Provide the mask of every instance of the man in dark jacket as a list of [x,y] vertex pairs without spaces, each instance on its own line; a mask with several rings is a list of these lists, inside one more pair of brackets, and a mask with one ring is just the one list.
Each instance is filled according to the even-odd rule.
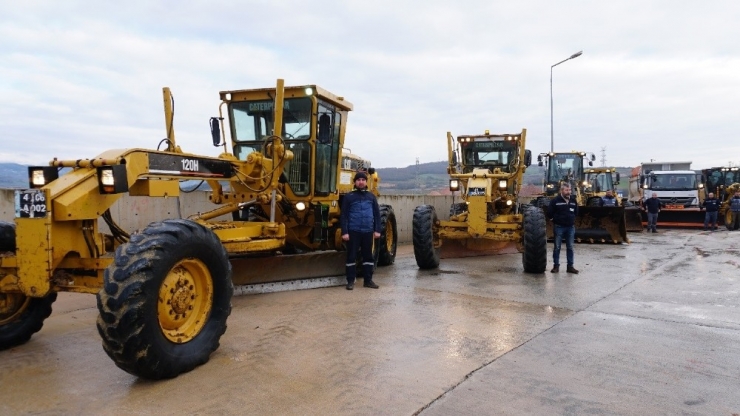
[[563,183],[560,189],[560,193],[550,201],[548,212],[548,217],[553,223],[554,238],[553,261],[554,264],[551,273],[559,273],[559,258],[562,240],[565,240],[566,246],[567,272],[577,274],[579,271],[574,268],[574,250],[573,250],[575,230],[575,221],[578,211],[578,205],[575,197],[571,195],[571,186],[567,183]]
[[612,190],[607,190],[605,196],[601,198],[600,202],[600,206],[618,206],[617,200],[613,194]]
[[341,208],[340,225],[343,239],[347,246],[346,275],[347,281],[346,290],[353,290],[357,272],[356,267],[356,256],[359,248],[363,260],[362,267],[364,282],[363,286],[376,289],[380,287],[372,281],[372,277],[374,269],[373,240],[380,238],[381,227],[379,206],[375,195],[367,190],[367,175],[363,172],[357,172],[354,178],[355,189],[344,197]]
[[656,228],[658,215],[661,209],[661,203],[659,199],[657,193],[652,193],[651,197],[646,199],[644,203],[644,208],[647,212],[648,223],[647,227],[649,232],[658,233]]
[[703,208],[706,210],[703,230],[707,232],[708,224],[712,223],[712,231],[715,231],[717,228],[717,223],[718,211],[720,206],[720,202],[716,197],[715,199],[714,193],[710,192],[707,197],[703,203]]
[[736,230],[740,229],[740,189],[734,193],[736,194],[730,199],[730,207],[729,207],[732,216],[731,225],[729,228],[731,230]]

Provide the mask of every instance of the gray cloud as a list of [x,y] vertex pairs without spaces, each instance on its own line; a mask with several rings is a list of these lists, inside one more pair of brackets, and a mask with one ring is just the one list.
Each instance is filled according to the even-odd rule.
[[272,86],[278,76],[291,85],[316,83],[356,104],[348,125],[348,147],[380,168],[446,159],[445,133],[472,134],[488,130],[513,133],[528,128],[528,147],[536,154],[550,149],[550,66],[581,49],[584,54],[553,69],[555,150],[578,149],[597,153],[606,146],[607,163],[629,167],[647,159],[693,160],[695,169],[740,161],[740,119],[736,113],[740,107],[740,47],[737,43],[740,5],[733,1],[702,2],[668,1],[589,2],[391,1],[370,2],[290,1],[129,2],[125,3],[30,1],[0,6],[0,126],[3,136],[0,160],[39,164],[53,158],[93,157],[108,148],[140,147],[154,148],[165,135],[160,88],[170,86],[176,98],[176,132],[179,145],[188,152],[217,155],[210,143],[207,120],[218,112],[218,90]]

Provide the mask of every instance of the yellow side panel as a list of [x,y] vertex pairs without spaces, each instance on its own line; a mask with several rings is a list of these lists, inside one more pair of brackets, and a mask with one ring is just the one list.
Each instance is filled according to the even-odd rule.
[[97,180],[95,176],[90,176],[73,188],[53,199],[53,205],[51,208],[55,220],[60,221],[64,221],[82,219],[95,219],[102,215],[123,194],[102,195],[99,193]]
[[51,239],[51,217],[44,218],[16,218],[16,233],[18,237],[16,241],[17,248],[16,253],[19,282],[19,286],[25,295],[37,297],[44,296],[50,292],[50,283],[52,252],[50,245]]
[[132,196],[168,197],[172,197],[179,196],[180,190],[179,185],[179,181],[171,180],[137,180],[129,189],[129,194]]

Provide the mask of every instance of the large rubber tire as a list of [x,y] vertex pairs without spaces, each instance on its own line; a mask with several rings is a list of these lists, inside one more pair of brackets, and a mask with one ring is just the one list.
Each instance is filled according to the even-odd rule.
[[415,257],[417,264],[420,269],[429,269],[438,268],[440,261],[440,257],[439,248],[435,248],[435,241],[434,229],[438,220],[434,207],[430,205],[422,205],[415,208],[413,216],[412,229],[412,237]]
[[546,222],[544,214],[540,208],[523,205],[523,245],[522,260],[525,273],[544,273],[547,265],[547,251]]
[[[52,313],[52,303],[57,299],[57,293],[53,292],[42,298],[31,298],[19,293],[0,293],[0,303],[3,307],[0,311],[0,350],[4,350],[27,342],[31,336],[42,328],[44,320]],[[13,223],[5,222],[0,222],[0,252],[15,251],[16,247],[15,242],[15,228]]]
[[393,264],[395,260],[397,251],[398,237],[397,224],[395,214],[391,205],[379,205],[380,210],[381,234],[380,238],[377,242],[379,246],[378,265],[381,266],[387,266]]
[[227,253],[217,236],[210,230],[193,221],[176,219],[153,223],[116,250],[114,263],[105,270],[103,287],[97,296],[99,315],[97,325],[104,349],[118,367],[136,376],[151,379],[172,378],[207,362],[212,352],[218,348],[220,338],[226,330],[226,322],[231,310],[231,298],[233,294],[232,272]]
[[724,223],[727,230],[731,231],[736,230],[733,223],[732,213],[730,209],[728,207],[725,212],[724,219]]

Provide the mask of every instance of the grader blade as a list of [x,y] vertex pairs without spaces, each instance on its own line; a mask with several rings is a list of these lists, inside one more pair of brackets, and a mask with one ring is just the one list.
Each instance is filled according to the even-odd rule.
[[476,239],[470,238],[468,239],[452,239],[444,240],[440,250],[440,258],[457,258],[483,256],[503,254],[511,254],[521,252],[518,246],[515,242],[497,241],[486,239]]
[[346,252],[328,251],[310,253],[256,257],[231,258],[233,285],[250,285],[262,283],[270,283],[302,279],[318,278],[345,275]]
[[[662,209],[658,215],[657,227],[678,228],[703,228],[703,225],[705,217],[705,212],[697,208],[688,208],[684,209]],[[643,219],[646,226],[647,223],[647,215],[643,213]]]

